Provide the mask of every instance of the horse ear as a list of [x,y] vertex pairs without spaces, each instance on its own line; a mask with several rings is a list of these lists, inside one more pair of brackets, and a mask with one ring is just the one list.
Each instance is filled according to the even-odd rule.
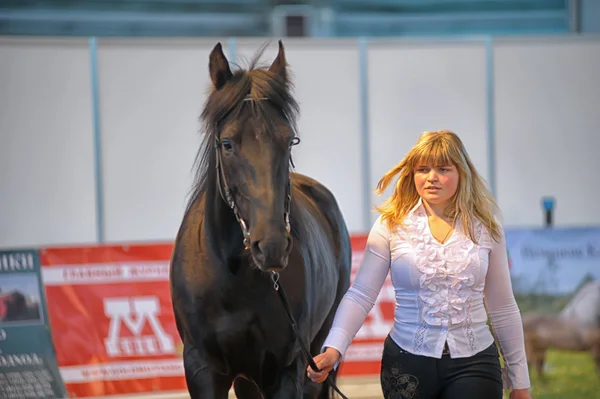
[[217,90],[221,89],[225,84],[232,76],[232,73],[229,66],[229,63],[223,52],[221,43],[219,41],[213,49],[210,54],[209,59],[209,71],[212,82],[214,86]]
[[269,71],[281,77],[285,81],[287,81],[287,64],[285,54],[285,50],[281,39],[278,42],[279,47],[277,56],[271,65]]

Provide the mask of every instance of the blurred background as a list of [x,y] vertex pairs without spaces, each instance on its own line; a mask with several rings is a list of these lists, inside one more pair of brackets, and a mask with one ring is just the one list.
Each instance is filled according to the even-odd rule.
[[[301,110],[299,125],[302,143],[294,149],[296,169],[325,183],[336,196],[352,235],[355,267],[361,259],[365,236],[377,215],[372,208],[384,199],[373,194],[378,179],[403,157],[424,130],[447,129],[457,132],[502,209],[514,289],[524,320],[534,398],[600,398],[600,177],[600,132],[600,0],[361,0],[272,1],[262,0],[0,0],[0,398],[136,396],[185,398],[180,349],[169,298],[168,271],[170,252],[192,183],[194,157],[202,136],[198,119],[209,87],[208,53],[220,41],[233,68],[244,65],[264,43],[270,43],[262,59],[269,64],[276,55],[278,38],[283,40]],[[381,345],[391,326],[394,295],[389,281],[351,347],[342,370],[342,390],[351,398],[382,398],[378,380]],[[144,349],[143,342],[155,342],[157,350]],[[137,345],[138,351],[114,350]]]
[[72,1],[64,0],[2,0],[2,34],[65,36],[131,36],[254,37],[284,36],[305,37],[382,37],[471,34],[553,34],[598,32],[598,3],[593,0],[403,0],[316,0],[310,1],[288,0],[273,1],[263,0],[125,0]]

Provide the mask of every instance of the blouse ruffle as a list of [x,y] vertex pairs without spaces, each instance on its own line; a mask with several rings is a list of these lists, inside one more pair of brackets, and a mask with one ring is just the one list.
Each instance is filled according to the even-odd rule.
[[[418,208],[405,219],[406,224],[405,233],[413,244],[415,252],[419,255],[415,259],[417,268],[421,273],[419,294],[424,306],[423,320],[428,324],[438,326],[444,324],[444,320],[448,320],[453,324],[463,323],[467,318],[468,302],[475,292],[482,292],[483,288],[476,285],[476,276],[479,266],[479,247],[470,240],[452,240],[452,236],[446,244],[441,244],[435,240],[429,230],[427,215],[422,208]],[[456,234],[460,234],[457,228]]]

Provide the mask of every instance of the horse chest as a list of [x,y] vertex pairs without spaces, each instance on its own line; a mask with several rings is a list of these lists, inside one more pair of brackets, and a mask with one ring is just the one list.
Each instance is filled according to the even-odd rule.
[[231,312],[223,311],[214,321],[214,328],[224,340],[229,340],[234,339],[239,336],[243,336],[247,334],[250,329],[256,324],[255,316],[250,311],[243,311]]

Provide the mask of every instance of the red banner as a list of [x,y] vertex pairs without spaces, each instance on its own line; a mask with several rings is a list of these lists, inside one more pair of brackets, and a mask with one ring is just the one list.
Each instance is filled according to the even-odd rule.
[[[384,340],[392,328],[394,316],[395,293],[389,275],[388,275],[374,306],[367,316],[366,320],[356,335],[352,343],[345,354],[344,361],[340,366],[340,376],[355,375],[379,375]],[[352,269],[351,282],[355,278],[362,259],[367,239],[367,235],[356,235],[351,237],[353,254],[352,259]]]
[[76,248],[46,249],[41,251],[42,273],[46,291],[50,323],[60,371],[70,396],[83,397],[185,389],[183,366],[178,350],[180,345],[170,301],[168,281],[169,261],[172,245],[109,246]]
[[[171,306],[168,275],[172,243],[160,245],[103,246],[68,248],[46,248],[41,251],[42,271],[54,344],[61,373],[70,396],[85,397],[157,391],[185,390],[185,384],[180,343]],[[340,375],[378,375],[383,342],[392,325],[394,295],[388,278],[375,306],[350,347],[340,370]],[[356,236],[352,238],[353,256],[353,279],[362,256],[366,237]]]

